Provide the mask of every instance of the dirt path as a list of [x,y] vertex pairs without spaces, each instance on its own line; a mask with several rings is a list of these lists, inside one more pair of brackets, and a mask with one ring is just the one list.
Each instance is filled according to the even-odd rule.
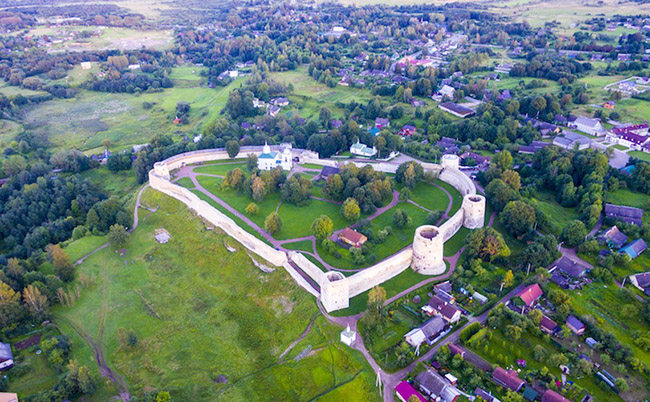
[[53,316],[56,320],[64,323],[73,329],[93,351],[94,357],[98,365],[101,375],[109,379],[118,386],[121,400],[124,401],[129,401],[131,397],[124,379],[107,365],[102,347],[82,328],[71,321],[59,315]]
[[315,321],[315,320],[319,315],[320,314],[315,314],[310,320],[306,328],[300,336],[290,344],[288,348],[280,355],[278,359],[278,363],[280,363],[284,356],[290,352],[295,346],[307,336],[311,329]]

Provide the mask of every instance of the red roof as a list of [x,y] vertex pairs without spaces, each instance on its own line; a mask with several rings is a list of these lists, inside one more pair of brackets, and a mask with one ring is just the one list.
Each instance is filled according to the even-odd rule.
[[528,307],[532,306],[533,302],[540,298],[543,294],[542,290],[538,284],[534,284],[527,287],[520,292],[517,296],[521,298]]
[[394,388],[399,397],[404,401],[408,401],[410,397],[414,395],[422,402],[426,402],[426,399],[410,384],[406,381],[403,381]]
[[526,382],[518,377],[516,372],[512,370],[508,371],[500,367],[498,367],[493,370],[492,376],[495,380],[504,386],[511,389],[515,391],[519,391],[523,385]]
[[343,238],[351,242],[356,244],[361,242],[364,238],[365,236],[358,232],[354,230],[349,228],[345,228],[342,232],[339,233],[339,238]]
[[540,327],[541,327],[549,331],[555,331],[558,326],[555,322],[546,316],[544,315],[540,322]]
[[542,395],[541,402],[571,402],[570,400],[566,398],[554,391],[550,389],[549,389]]

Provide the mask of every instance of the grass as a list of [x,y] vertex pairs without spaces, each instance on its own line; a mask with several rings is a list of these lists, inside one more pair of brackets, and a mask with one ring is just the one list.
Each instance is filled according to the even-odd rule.
[[[36,355],[37,346],[20,351],[14,348],[14,359],[17,365],[30,367],[25,374],[19,377],[12,377],[12,371],[6,372],[10,380],[8,389],[12,392],[17,393],[20,398],[37,394],[52,389],[58,380],[59,374],[50,366],[44,353]],[[14,343],[23,339],[19,339],[11,340]]]
[[[533,348],[539,344],[544,348],[547,357],[552,354],[560,352],[556,346],[532,335],[532,334],[525,330],[520,339],[516,340],[507,337],[499,330],[492,330],[487,328],[482,330],[488,332],[481,343],[474,344],[470,339],[465,345],[487,361],[502,367],[517,366],[517,360],[520,359],[526,360],[528,366],[518,376],[523,379],[525,371],[534,370],[539,370],[546,366],[550,373],[560,378],[560,371],[558,367],[548,367],[542,362],[537,362],[533,357]],[[601,389],[595,382],[594,378],[590,376],[582,378],[571,377],[570,379],[587,390],[598,401],[605,401],[616,400],[615,394]]]
[[632,157],[643,160],[643,161],[648,162],[650,163],[650,154],[647,153],[642,151],[631,151],[627,153]]
[[198,173],[209,174],[214,175],[225,176],[227,172],[239,168],[246,172],[247,172],[246,163],[231,161],[228,163],[224,162],[224,163],[201,166],[194,168],[194,172],[198,174]]
[[[84,151],[96,149],[101,146],[103,140],[108,139],[114,146],[113,152],[128,148],[132,145],[145,143],[156,134],[175,132],[175,137],[178,141],[184,136],[199,132],[203,124],[216,118],[225,105],[230,91],[242,83],[244,79],[238,79],[226,87],[215,89],[204,87],[183,85],[167,89],[159,93],[126,94],[93,92],[81,89],[75,99],[56,99],[29,106],[25,110],[24,126],[35,134],[44,136],[50,140],[56,148],[76,148]],[[176,104],[181,101],[190,103],[190,125],[172,125]],[[145,109],[141,106],[146,102],[153,104],[152,109]],[[182,69],[178,74],[185,75]]]
[[94,169],[90,169],[80,174],[82,177],[87,179],[110,195],[114,195],[123,198],[129,194],[134,194],[141,184],[137,183],[134,172],[130,170],[115,172],[109,171],[106,166],[101,166]]
[[452,217],[460,208],[462,205],[463,198],[459,191],[457,190],[451,185],[443,181],[438,179],[434,183],[441,187],[447,190],[452,196],[452,205],[449,213],[447,214]]
[[560,205],[555,199],[553,194],[546,192],[537,191],[534,197],[537,201],[537,206],[541,212],[543,212],[548,218],[550,222],[549,227],[544,228],[555,235],[559,235],[564,227],[572,220],[575,220],[579,218],[579,214],[576,208],[566,208]]
[[607,203],[612,203],[612,204],[629,206],[643,209],[645,212],[643,218],[643,222],[645,223],[650,221],[650,197],[644,194],[624,189],[620,189],[616,191],[607,193],[606,197]]
[[18,123],[10,120],[6,120],[2,119],[0,122],[0,149],[3,149],[10,145],[15,138],[22,130],[22,126]]
[[433,211],[445,211],[449,204],[449,200],[446,194],[439,188],[427,183],[419,182],[411,193],[411,200],[423,207]]
[[[303,290],[281,268],[267,275],[255,267],[244,250],[229,254],[222,245],[225,235],[204,230],[204,224],[179,202],[148,188],[142,196],[147,204],[160,206],[158,212],[149,215],[131,235],[125,247],[129,253],[123,259],[110,248],[100,251],[78,267],[79,272],[97,277],[97,282],[84,289],[73,307],[55,307],[54,312],[67,336],[70,332],[66,322],[88,333],[103,348],[108,364],[124,378],[132,391],[138,392],[146,387],[169,390],[174,398],[197,400],[237,400],[242,399],[309,400],[320,396],[323,400],[336,400],[345,385],[354,382],[355,388],[350,390],[360,400],[377,400],[372,383],[373,374],[360,354],[331,341],[340,330],[321,320],[315,328],[323,334],[312,341],[323,347],[302,360],[277,362],[282,351],[303,332],[309,319],[319,312],[313,297]],[[121,328],[132,329],[139,338],[136,348],[120,346],[118,332]],[[161,226],[170,232],[172,240],[163,245],[156,243],[151,234]],[[73,357],[88,365],[89,354],[74,340]],[[108,400],[103,393],[103,381],[99,381],[99,393],[87,400]],[[228,376],[229,385],[213,381],[221,374]]]
[[[400,292],[413,286],[431,277],[417,273],[410,268],[406,268],[404,271],[380,285],[382,287],[386,290],[387,298],[388,299],[396,295]],[[340,317],[358,314],[366,310],[367,306],[369,290],[350,299],[348,308],[331,312],[330,315]]]
[[340,212],[342,206],[324,201],[312,199],[307,206],[299,207],[285,203],[281,204],[278,212],[283,221],[283,227],[276,237],[282,240],[303,237],[311,234],[311,226],[312,222],[322,215],[326,215],[330,217],[334,225],[334,230],[342,229],[351,223],[344,219]]
[[464,227],[461,227],[455,235],[445,242],[444,247],[444,256],[449,257],[454,256],[466,243],[466,237],[470,234],[471,230]]

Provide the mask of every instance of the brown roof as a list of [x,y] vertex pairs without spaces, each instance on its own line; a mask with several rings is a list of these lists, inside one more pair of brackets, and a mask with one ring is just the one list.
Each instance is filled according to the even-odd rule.
[[546,316],[543,316],[543,317],[540,322],[540,327],[541,327],[549,331],[555,331],[558,327],[557,323],[556,323],[552,320]]
[[549,389],[542,395],[541,402],[571,402],[570,400],[566,398],[554,391],[550,389]]
[[339,238],[342,238],[347,240],[353,243],[358,243],[364,241],[365,241],[365,236],[358,232],[354,230],[349,228],[345,228],[342,232],[339,233]]
[[519,391],[526,382],[518,377],[516,372],[512,370],[508,371],[500,367],[496,367],[492,373],[492,377],[500,384],[515,391]]
[[534,284],[527,287],[520,292],[517,296],[521,298],[528,307],[532,305],[534,301],[540,298],[543,294],[542,290],[538,284]]
[[464,356],[465,352],[462,348],[453,343],[449,343],[448,346],[452,355],[461,354],[459,355]]

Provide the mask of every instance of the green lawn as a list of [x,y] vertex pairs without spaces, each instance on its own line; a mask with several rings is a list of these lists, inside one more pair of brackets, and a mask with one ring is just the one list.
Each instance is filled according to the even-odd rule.
[[579,218],[579,214],[576,208],[566,208],[561,206],[555,199],[554,195],[546,192],[537,191],[534,197],[537,202],[537,206],[548,218],[550,222],[550,226],[544,229],[556,235],[559,235],[564,227],[571,221]]
[[[19,377],[13,377],[13,371],[3,372],[9,377],[9,387],[7,390],[18,394],[19,398],[24,398],[51,389],[55,385],[58,380],[59,375],[54,368],[50,366],[44,353],[36,355],[37,346],[20,351],[13,347],[14,358],[16,367],[23,366],[29,367],[25,374]],[[25,336],[12,340],[13,344],[30,336]]]
[[[372,381],[373,375],[361,355],[330,339],[336,339],[339,330],[321,320],[312,330],[323,334],[309,339],[314,352],[300,361],[286,360],[277,365],[278,358],[287,346],[303,332],[310,318],[318,313],[314,298],[298,286],[282,268],[266,275],[253,265],[244,249],[230,254],[222,244],[227,237],[217,232],[204,230],[204,224],[181,203],[153,190],[146,190],[142,197],[147,204],[160,205],[160,209],[142,221],[125,246],[128,253],[123,259],[110,248],[100,251],[78,267],[79,272],[96,275],[96,283],[82,290],[82,295],[73,307],[55,307],[54,313],[66,334],[71,333],[68,323],[88,333],[103,348],[108,364],[126,380],[132,393],[139,393],[146,387],[170,390],[173,399],[210,400],[270,399],[277,400],[310,400],[319,396],[324,400],[337,400],[343,386],[359,400],[378,400]],[[85,347],[72,334],[74,359],[93,368],[97,377],[96,365]],[[119,328],[132,329],[138,335],[138,345],[133,348],[120,346],[118,332]],[[156,243],[151,234],[161,226],[170,232],[172,240],[163,245]],[[102,390],[104,381],[98,381],[100,391],[90,401],[109,400]],[[221,374],[228,376],[229,385],[214,381]],[[354,383],[354,389],[344,384]]]
[[438,179],[434,183],[446,189],[452,196],[452,206],[448,216],[452,216],[461,208],[462,204],[463,198],[459,191],[449,184],[443,181]]
[[312,199],[308,205],[300,207],[286,203],[281,204],[278,212],[282,219],[283,223],[282,229],[275,237],[282,240],[286,239],[297,238],[311,235],[311,223],[321,215],[326,215],[330,217],[334,225],[334,230],[342,229],[351,224],[349,221],[345,220],[341,214],[341,206],[339,205],[324,201]]
[[110,195],[114,195],[122,198],[126,196],[135,194],[135,190],[139,188],[140,184],[137,183],[134,171],[130,170],[115,172],[109,171],[106,166],[101,166],[94,169],[90,169],[80,174],[82,177],[86,178],[94,184],[101,188]]
[[224,162],[217,164],[211,164],[194,168],[194,172],[198,174],[201,173],[214,175],[225,176],[227,172],[238,168],[242,169],[245,173],[249,173],[246,168],[246,163],[236,162],[231,159],[230,163]]
[[650,154],[647,153],[642,151],[630,151],[628,154],[632,157],[643,160],[643,161],[650,162]]
[[[449,199],[445,192],[438,188],[430,184],[422,182],[419,182],[411,192],[411,200],[423,207],[433,211],[442,211],[444,212],[449,204]],[[457,194],[458,192],[454,189]]]
[[450,257],[454,255],[466,244],[466,240],[467,236],[471,233],[471,230],[464,227],[461,227],[455,235],[445,242],[444,247],[444,257]]

